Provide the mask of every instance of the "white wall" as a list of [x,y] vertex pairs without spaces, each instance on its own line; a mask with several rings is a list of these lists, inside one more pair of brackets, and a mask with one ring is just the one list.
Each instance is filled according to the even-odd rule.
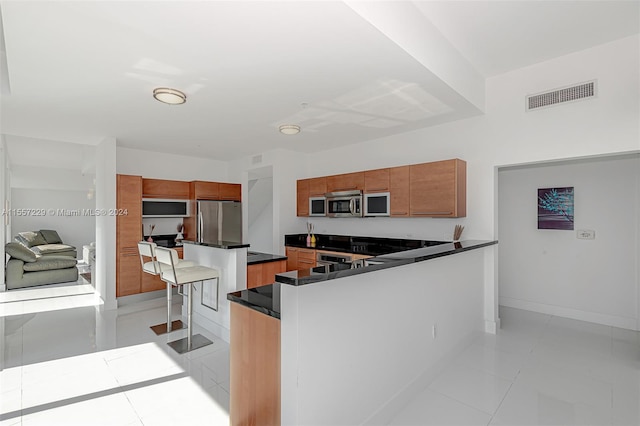
[[248,205],[248,237],[247,241],[251,246],[252,251],[272,253],[273,247],[273,177],[263,177],[248,182],[248,197],[247,201]]
[[34,209],[46,212],[45,215],[12,216],[12,238],[19,232],[28,231],[36,231],[42,229],[52,229],[57,231],[64,243],[75,246],[79,257],[82,258],[82,246],[95,241],[95,229],[96,223],[95,216],[81,214],[76,216],[72,215],[60,214],[60,210],[79,210],[82,214],[83,210],[95,210],[95,199],[88,200],[86,191],[75,191],[44,189],[34,189],[12,188],[12,209]]
[[[116,291],[116,216],[103,215],[96,218],[96,280],[95,287],[103,300],[105,309],[117,309]],[[116,140],[112,138],[107,138],[97,145],[95,150],[96,160],[96,209],[116,209]]]
[[[430,383],[442,362],[471,341],[475,333],[483,330],[483,253],[488,247],[404,266],[303,286],[281,285],[281,370],[282,425],[326,425],[387,424],[398,408],[403,406]],[[432,326],[436,325],[436,338],[432,337]]]
[[118,174],[125,174],[142,176],[146,178],[152,178],[172,180],[183,180],[187,181],[198,180],[228,182],[228,166],[226,162],[196,157],[183,156],[121,147],[116,147],[116,169]]
[[[499,231],[501,248],[499,258],[500,304],[615,326],[635,329],[638,318],[638,306],[636,294],[640,291],[636,274],[638,260],[637,241],[638,193],[638,178],[640,174],[640,157],[636,155],[616,158],[503,169],[499,173]],[[537,188],[574,186],[575,231],[537,230]],[[577,239],[577,230],[594,230],[596,238],[592,240]]]

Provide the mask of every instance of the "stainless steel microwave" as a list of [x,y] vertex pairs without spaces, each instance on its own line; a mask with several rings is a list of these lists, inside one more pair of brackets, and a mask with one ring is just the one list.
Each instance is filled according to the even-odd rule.
[[375,216],[390,216],[390,195],[389,191],[384,193],[370,193],[364,194],[364,216],[368,217]]
[[363,217],[363,210],[362,206],[363,196],[361,191],[346,191],[344,192],[334,192],[325,194],[326,200],[326,216],[331,217]]
[[309,197],[309,216],[322,216],[322,217],[326,216],[326,197]]

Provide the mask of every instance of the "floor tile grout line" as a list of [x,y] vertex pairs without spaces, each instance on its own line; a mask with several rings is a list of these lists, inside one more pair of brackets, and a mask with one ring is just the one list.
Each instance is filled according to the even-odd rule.
[[425,390],[430,390],[428,391],[434,392],[440,395],[457,402],[463,405],[476,411],[478,411],[484,414],[491,416],[491,414],[485,411],[472,406],[449,395],[443,393],[428,386]]

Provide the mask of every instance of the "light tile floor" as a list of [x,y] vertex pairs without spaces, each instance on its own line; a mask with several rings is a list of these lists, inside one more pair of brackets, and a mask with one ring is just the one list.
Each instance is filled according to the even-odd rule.
[[627,330],[510,308],[500,307],[502,327],[498,335],[482,335],[447,366],[438,377],[397,415],[390,424],[397,425],[597,425],[640,425],[640,333]]
[[[137,311],[130,306],[117,312],[101,311],[100,307],[91,306],[2,317],[4,324],[3,354],[5,367],[0,373],[0,425],[225,425],[229,424],[229,346],[223,340],[194,325],[194,333],[201,333],[215,342],[211,345],[181,356],[165,344],[169,341],[186,336],[186,331],[180,330],[164,336],[156,336],[148,327],[166,321],[166,310],[161,307]],[[174,315],[178,319],[180,306],[175,304]]]
[[[229,387],[229,347],[225,342],[196,326],[194,330],[214,340],[215,344],[181,356],[166,345],[167,341],[184,336],[184,331],[173,332],[170,336],[156,336],[148,327],[164,321],[164,309],[141,304],[138,312],[133,305],[116,312],[101,312],[100,307],[82,307],[4,317],[4,370],[0,372],[0,425],[228,425]],[[450,363],[434,381],[399,413],[390,424],[397,425],[640,425],[640,333],[520,310],[501,307],[502,330],[498,336],[483,335]]]

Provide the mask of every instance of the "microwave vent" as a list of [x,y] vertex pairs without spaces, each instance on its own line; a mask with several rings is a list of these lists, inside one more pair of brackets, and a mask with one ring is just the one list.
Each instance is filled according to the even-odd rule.
[[562,103],[575,101],[594,97],[596,93],[596,80],[561,88],[538,94],[526,96],[526,110],[528,111],[556,105]]

